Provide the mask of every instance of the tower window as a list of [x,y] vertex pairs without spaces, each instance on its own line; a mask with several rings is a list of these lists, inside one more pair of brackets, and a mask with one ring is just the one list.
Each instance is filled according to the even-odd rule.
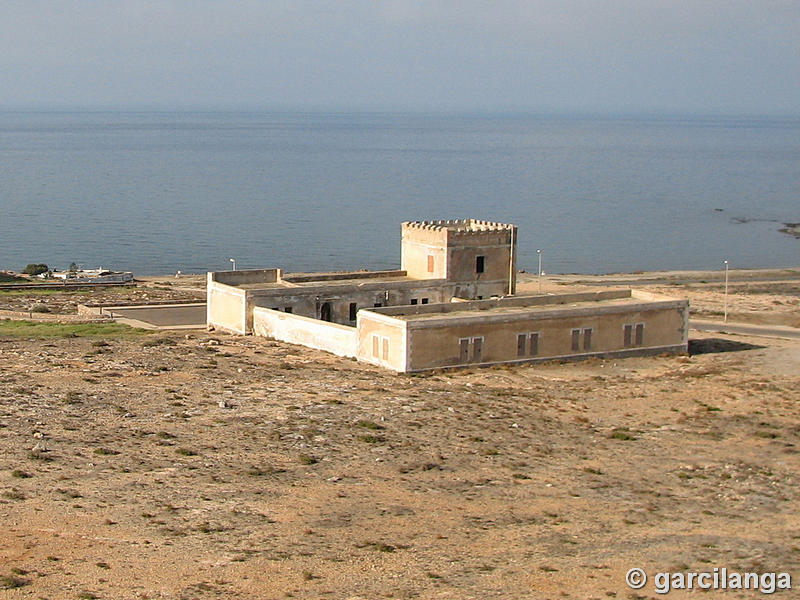
[[428,273],[433,273],[434,271],[434,256],[432,255],[428,255],[427,258],[427,269]]
[[349,308],[349,318],[351,321],[355,321],[358,307],[357,308],[357,303],[350,303]]
[[476,273],[484,273],[485,269],[485,256],[477,256],[476,259]]

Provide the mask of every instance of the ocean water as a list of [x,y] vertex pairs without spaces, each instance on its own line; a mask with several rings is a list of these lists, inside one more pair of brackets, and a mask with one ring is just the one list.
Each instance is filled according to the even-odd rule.
[[720,268],[726,258],[733,268],[800,266],[800,240],[778,232],[783,222],[800,222],[800,118],[664,117],[660,118],[240,112],[1,112],[0,117],[0,268],[19,269],[33,261],[64,268],[70,263],[132,270],[140,275],[227,269],[234,257],[238,268],[280,267],[292,271],[399,267],[400,223],[407,220],[471,217],[518,224],[518,267],[535,272],[538,247],[542,250],[544,272],[599,273],[657,269]]

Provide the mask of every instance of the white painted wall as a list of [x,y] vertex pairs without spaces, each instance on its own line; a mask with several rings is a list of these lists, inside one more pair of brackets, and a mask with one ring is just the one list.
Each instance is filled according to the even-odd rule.
[[254,307],[253,312],[253,331],[254,335],[272,338],[281,341],[298,344],[332,353],[339,356],[355,358],[358,350],[358,334],[356,328],[323,321],[261,307]]

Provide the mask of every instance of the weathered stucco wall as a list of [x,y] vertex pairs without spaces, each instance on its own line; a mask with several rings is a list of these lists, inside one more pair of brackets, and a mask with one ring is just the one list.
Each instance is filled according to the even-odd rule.
[[[409,360],[406,369],[412,371],[467,364],[488,364],[504,362],[520,362],[558,358],[583,357],[606,354],[638,354],[658,352],[686,352],[686,317],[688,306],[676,303],[659,307],[645,304],[629,306],[593,307],[578,309],[564,309],[519,315],[507,315],[487,319],[479,314],[463,319],[443,319],[429,322],[413,321],[408,323]],[[461,354],[461,339],[481,338],[481,360],[475,360],[471,355],[465,362]],[[537,352],[532,353],[528,336],[523,355],[518,355],[518,335],[537,334]],[[643,338],[640,344],[635,344],[635,327],[638,323],[643,325]],[[580,330],[577,351],[573,346],[573,329]],[[632,326],[630,342],[625,345],[625,325]],[[589,347],[586,346],[586,329],[591,329]]]
[[[464,297],[475,297],[480,296],[487,298],[493,295],[507,295],[516,291],[516,227],[507,229],[462,232],[448,231],[447,280],[461,283]],[[477,258],[483,256],[483,272],[477,271]],[[467,292],[473,292],[473,296],[466,296]],[[511,277],[511,289],[509,292],[509,281]],[[512,258],[512,236],[514,248]]]
[[266,337],[290,343],[298,344],[332,353],[339,356],[355,358],[358,351],[358,335],[355,328],[322,321],[292,314],[256,307],[253,311],[253,333],[258,336]]
[[218,283],[213,279],[214,273],[209,273],[207,284],[207,325],[222,330],[244,335],[248,332],[246,314],[246,294],[245,290]]
[[261,269],[209,272],[209,281],[214,281],[220,283],[234,286],[246,284],[269,283],[274,283],[281,280],[282,273],[281,269],[274,268],[272,269]]
[[406,323],[398,319],[389,318],[369,311],[358,312],[358,352],[357,357],[359,361],[370,363],[402,372],[407,371],[407,340]]
[[[436,221],[423,223],[414,222],[402,224],[402,267],[413,278],[443,278],[456,285],[455,294],[464,297],[486,297],[514,293],[516,288],[516,228],[509,225],[470,220],[459,222]],[[483,258],[479,269],[478,257]],[[512,282],[509,291],[509,278]]]
[[[445,279],[447,274],[447,231],[443,229],[414,223],[404,223],[401,228],[402,235],[401,248],[401,268],[406,271],[410,277],[421,279]],[[429,270],[429,264],[433,271]]]
[[377,303],[383,306],[410,305],[412,301],[434,303],[447,302],[450,298],[451,288],[443,284],[440,280],[416,281],[390,281],[382,282],[365,279],[364,284],[312,286],[258,290],[248,290],[248,310],[257,306],[281,310],[291,307],[293,314],[314,318],[322,318],[323,306],[328,303],[331,321],[345,325],[355,325],[355,320],[350,320],[350,303],[356,303],[356,311],[364,308],[373,309]]

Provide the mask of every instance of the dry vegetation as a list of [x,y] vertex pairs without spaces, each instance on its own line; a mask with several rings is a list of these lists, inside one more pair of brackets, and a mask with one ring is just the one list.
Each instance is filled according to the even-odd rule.
[[[654,570],[711,570],[714,566],[761,571],[800,571],[799,451],[800,342],[696,335],[692,355],[442,372],[425,376],[403,376],[303,348],[253,338],[200,334],[46,338],[4,337],[0,330],[0,597],[50,599],[373,598],[651,598],[652,587],[636,596],[624,584],[624,572],[633,565]],[[798,297],[793,293],[771,297],[787,302]],[[754,597],[729,591],[724,597]]]

